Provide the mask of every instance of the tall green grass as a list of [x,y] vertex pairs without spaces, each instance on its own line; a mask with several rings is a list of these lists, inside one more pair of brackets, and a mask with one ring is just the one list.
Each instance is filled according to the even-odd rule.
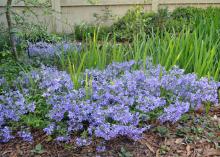
[[211,34],[207,34],[205,35],[201,34],[196,31],[192,32],[187,31],[177,35],[173,35],[166,33],[164,37],[161,38],[156,36],[149,38],[145,44],[148,45],[147,55],[152,57],[155,64],[160,64],[166,67],[166,69],[170,69],[172,66],[177,65],[186,70],[186,72],[194,72],[201,76],[213,76],[217,81],[219,78],[219,68],[220,63],[219,56],[219,39],[214,40],[210,42]]
[[71,74],[73,81],[77,88],[79,87],[79,81],[82,76],[82,72],[86,69],[96,68],[100,69],[104,69],[105,67],[113,62],[121,62],[129,60],[143,61],[145,62],[146,58],[152,58],[154,64],[160,64],[168,70],[177,64],[181,68],[185,69],[186,73],[195,73],[200,77],[212,77],[216,80],[220,80],[220,11],[210,8],[201,12],[200,12],[190,20],[190,25],[182,26],[182,30],[177,32],[173,28],[173,32],[167,31],[161,32],[153,30],[151,35],[141,32],[132,36],[132,42],[122,43],[118,43],[114,34],[112,38],[108,36],[101,41],[98,39],[99,29],[95,30],[92,37],[88,36],[83,42],[84,47],[82,52],[71,52],[66,56],[60,57],[62,68]]
[[198,76],[202,77],[204,76],[208,77],[212,76],[216,80],[220,80],[220,19],[220,12],[210,8],[201,13],[191,22],[194,22],[195,27],[192,32],[192,30],[186,26],[181,32],[177,33],[170,33],[166,32],[161,35],[156,34],[152,36],[147,40],[145,44],[148,45],[147,55],[152,56],[154,64],[160,64],[164,66],[168,69],[174,65],[178,65],[182,68],[186,70],[186,72],[194,72],[198,74]]

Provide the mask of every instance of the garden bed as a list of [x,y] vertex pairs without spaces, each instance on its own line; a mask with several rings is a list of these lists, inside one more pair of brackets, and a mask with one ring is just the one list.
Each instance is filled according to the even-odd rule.
[[[23,141],[18,138],[13,140],[6,144],[0,144],[0,153],[3,157],[20,156],[28,157],[32,156],[36,156],[47,157],[51,156],[70,157],[68,156],[77,157],[84,157],[109,156],[116,157],[120,154],[126,154],[134,157],[151,156],[163,157],[186,156],[193,157],[202,156],[200,157],[209,156],[216,157],[220,155],[219,143],[220,139],[220,108],[215,108],[209,115],[203,116],[199,113],[192,113],[187,115],[189,119],[182,120],[177,123],[173,125],[168,124],[164,125],[155,125],[154,129],[148,132],[143,134],[143,139],[135,142],[129,139],[122,137],[106,142],[106,150],[102,152],[97,152],[96,144],[85,147],[79,147],[72,143],[68,143],[70,144],[52,142],[42,131],[34,131],[34,139],[33,143],[28,143]],[[42,147],[41,151],[36,151],[36,147],[39,143]]]
[[[219,82],[206,78],[198,78],[196,74],[185,74],[183,70],[175,66],[168,71],[160,65],[154,66],[150,60],[136,62],[132,60],[128,62],[116,63],[109,64],[104,70],[92,69],[87,69],[76,81],[74,74],[61,71],[54,67],[43,66],[39,69],[33,70],[27,73],[21,73],[12,86],[8,86],[4,78],[1,79],[2,94],[0,98],[1,102],[1,142],[5,143],[9,143],[9,149],[11,141],[19,143],[19,147],[24,145],[29,153],[44,153],[42,143],[49,152],[52,147],[47,147],[52,144],[54,148],[57,148],[57,153],[65,148],[75,148],[70,151],[82,150],[76,153],[82,153],[87,150],[91,150],[90,154],[101,152],[111,153],[117,155],[115,148],[122,147],[119,153],[123,156],[129,153],[122,146],[128,146],[128,149],[136,148],[133,153],[136,156],[144,156],[135,154],[136,153],[147,153],[142,151],[143,144],[147,146],[151,153],[157,153],[158,149],[163,154],[172,150],[160,145],[164,140],[161,137],[157,143],[160,148],[152,148],[145,139],[147,135],[153,137],[152,141],[158,140],[157,131],[162,137],[169,135],[168,130],[181,130],[179,127],[185,128],[187,123],[197,123],[196,117],[193,117],[193,112],[200,112],[204,114],[215,111],[218,103],[218,94]],[[204,131],[205,128],[196,126],[194,129],[199,132]],[[216,132],[219,130],[219,123],[211,136],[217,136]],[[160,124],[167,124],[167,127],[157,126]],[[185,122],[175,124],[179,120]],[[22,142],[21,139],[29,143]],[[187,129],[192,129],[191,126]]]
[[[65,40],[55,35],[39,32],[34,35],[30,33],[21,34],[21,41],[18,46],[18,50],[24,53],[18,60],[14,60],[7,49],[0,54],[0,156],[116,156],[124,157],[161,156],[171,157],[176,156],[219,156],[220,140],[220,111],[219,107],[220,87],[220,47],[219,34],[220,18],[219,9],[211,8],[205,10],[188,8],[178,9],[171,14],[164,9],[154,14],[148,14],[140,10],[130,12],[112,26],[114,33],[101,31],[99,27],[95,27],[92,34],[82,30],[77,33],[84,33],[80,44]],[[98,33],[104,33],[102,37]],[[169,26],[170,21],[174,22]]]

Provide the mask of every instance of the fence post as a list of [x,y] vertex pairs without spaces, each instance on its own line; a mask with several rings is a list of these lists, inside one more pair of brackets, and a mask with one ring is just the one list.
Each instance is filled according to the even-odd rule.
[[158,10],[159,4],[159,0],[152,0],[152,11],[157,12]]
[[61,5],[60,0],[51,0],[53,12],[53,27],[54,31],[58,33],[62,33],[62,21],[61,23],[62,18],[61,9]]

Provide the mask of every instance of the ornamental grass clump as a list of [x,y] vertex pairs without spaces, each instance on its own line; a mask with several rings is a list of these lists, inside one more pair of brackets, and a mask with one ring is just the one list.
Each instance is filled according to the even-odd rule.
[[[163,67],[159,65],[155,66],[148,60],[144,64],[139,62],[132,61],[108,65],[104,70],[92,69],[87,69],[78,80],[79,85],[76,89],[70,75],[64,71],[60,71],[55,68],[42,66],[40,70],[32,71],[21,77],[19,82],[20,86],[25,88],[29,92],[33,86],[40,91],[47,107],[46,114],[40,118],[48,122],[43,129],[47,135],[56,138],[57,141],[70,141],[72,136],[77,136],[75,143],[80,146],[92,144],[94,138],[106,140],[110,140],[120,136],[126,136],[134,140],[140,139],[143,133],[151,127],[148,121],[154,118],[160,121],[161,123],[168,122],[174,123],[180,119],[182,115],[191,110],[195,110],[205,104],[218,104],[218,97],[217,90],[220,84],[211,79],[199,78],[194,74],[185,74],[184,70],[174,67],[168,71]],[[33,112],[44,112],[39,109],[40,102],[35,105],[26,103],[23,95],[19,95],[19,92],[12,94],[5,92],[1,96],[0,138],[2,142],[6,142],[12,138],[18,129],[11,126],[11,121],[19,121],[19,117],[27,116]],[[19,136],[27,141],[31,141],[31,136],[25,129],[18,132]],[[12,114],[11,118],[4,114],[7,110],[8,105]],[[23,128],[28,127],[24,124]],[[18,104],[12,106],[9,104]],[[14,118],[15,114],[18,117]]]

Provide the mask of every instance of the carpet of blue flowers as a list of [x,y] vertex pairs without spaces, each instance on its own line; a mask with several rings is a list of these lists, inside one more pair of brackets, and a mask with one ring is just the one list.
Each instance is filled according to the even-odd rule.
[[[103,70],[93,69],[88,69],[83,73],[79,88],[75,88],[70,75],[64,71],[60,71],[54,67],[43,66],[39,69],[33,70],[26,73],[21,73],[18,77],[13,86],[8,87],[7,82],[4,78],[0,78],[1,93],[0,98],[0,142],[7,142],[18,136],[24,140],[30,142],[34,139],[31,134],[31,127],[23,125],[16,126],[15,124],[23,119],[27,115],[36,115],[42,112],[40,105],[44,104],[44,114],[41,119],[47,122],[43,129],[46,134],[53,137],[58,141],[66,142],[70,141],[72,136],[77,136],[75,143],[80,146],[92,144],[93,139],[97,138],[105,140],[113,139],[119,136],[125,136],[135,140],[140,139],[143,133],[147,131],[151,127],[148,121],[153,118],[163,123],[168,122],[174,123],[179,120],[184,113],[200,108],[202,106],[218,105],[218,97],[217,90],[220,85],[220,83],[208,78],[198,78],[196,74],[185,74],[183,70],[177,67],[173,67],[170,71],[166,71],[164,67],[151,65],[151,61],[147,60],[145,64],[132,61],[120,63],[113,63]],[[41,98],[41,102],[37,102],[33,97],[37,95]]]
[[68,51],[72,51],[72,52],[76,51],[78,52],[82,50],[81,44],[74,44],[66,42],[56,43],[57,44],[51,43],[41,42],[33,43],[29,42],[27,51],[29,55],[29,56],[33,57],[34,56],[38,56],[42,58],[50,58],[56,55],[61,55],[63,53],[67,53]]

